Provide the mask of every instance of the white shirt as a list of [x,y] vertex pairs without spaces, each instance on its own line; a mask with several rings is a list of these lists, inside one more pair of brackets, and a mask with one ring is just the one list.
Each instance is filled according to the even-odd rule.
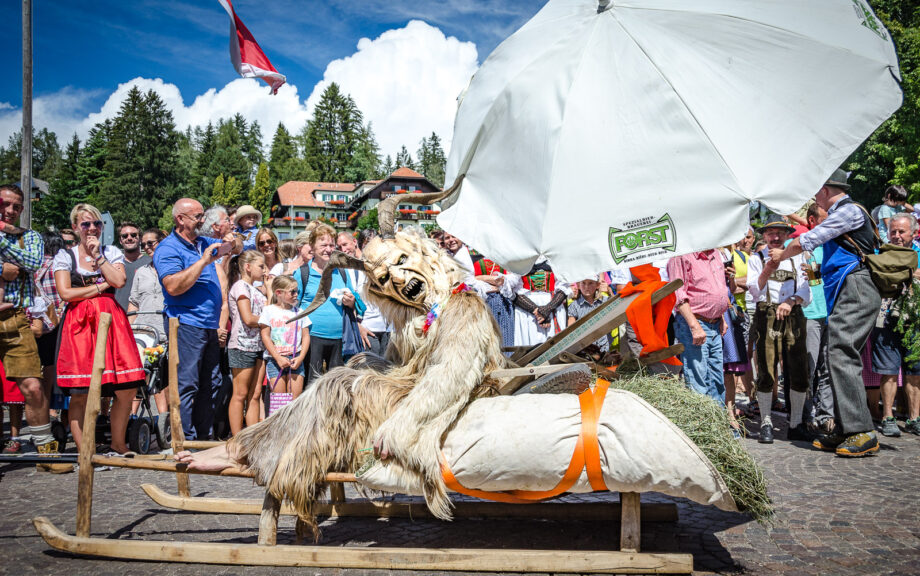
[[764,268],[764,259],[769,259],[769,251],[765,249],[757,253],[752,254],[748,261],[747,287],[754,303],[767,302],[767,295],[769,290],[770,302],[777,305],[781,304],[794,295],[799,297],[803,306],[811,302],[811,292],[807,277],[802,268],[805,259],[802,253],[780,263],[778,270],[793,271],[796,275],[795,280],[791,279],[784,282],[780,282],[768,279],[763,290],[759,286],[759,278]]

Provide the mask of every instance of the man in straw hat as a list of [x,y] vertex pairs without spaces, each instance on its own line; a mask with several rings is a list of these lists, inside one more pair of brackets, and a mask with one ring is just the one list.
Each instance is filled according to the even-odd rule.
[[848,196],[847,174],[838,168],[815,196],[817,204],[828,212],[827,218],[813,229],[794,240],[784,249],[771,250],[771,260],[778,262],[823,245],[822,275],[828,312],[828,329],[827,360],[836,404],[837,426],[834,433],[815,440],[814,447],[827,451],[834,451],[841,456],[856,457],[878,452],[878,439],[868,407],[862,377],[861,352],[868,338],[881,305],[881,297],[870,276],[869,271],[857,255],[853,243],[864,253],[871,254],[877,247],[874,225],[865,210]]
[[806,321],[801,307],[811,301],[810,287],[802,269],[804,259],[802,255],[797,255],[787,261],[777,262],[770,258],[771,250],[782,250],[794,228],[777,215],[771,215],[760,229],[767,245],[764,249],[755,253],[749,260],[747,287],[756,307],[753,319],[757,369],[756,385],[758,402],[761,414],[760,443],[773,443],[773,429],[771,415],[773,389],[777,382],[777,364],[782,361],[784,381],[791,389],[787,398],[790,409],[788,440],[810,440],[811,436],[802,422],[802,413],[810,380],[808,372],[806,337]]

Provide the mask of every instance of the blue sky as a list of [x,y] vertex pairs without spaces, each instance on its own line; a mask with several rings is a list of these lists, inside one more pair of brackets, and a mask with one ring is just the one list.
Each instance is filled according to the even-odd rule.
[[[229,21],[217,0],[93,0],[81,2],[45,0],[34,2],[34,93],[36,97],[71,96],[59,101],[75,119],[98,111],[121,83],[137,78],[160,79],[177,87],[186,103],[210,89],[219,90],[237,77],[228,57]],[[235,0],[234,7],[278,70],[298,89],[301,102],[307,98],[332,61],[353,56],[360,38],[374,39],[389,30],[403,29],[411,20],[422,20],[448,37],[475,45],[479,64],[502,41],[542,7],[542,0],[462,0],[450,2],[353,1]],[[21,103],[20,2],[0,2],[0,22],[4,22],[0,45],[8,67],[6,81],[0,85],[0,112],[17,113]],[[5,143],[12,122],[0,123],[0,143]]]

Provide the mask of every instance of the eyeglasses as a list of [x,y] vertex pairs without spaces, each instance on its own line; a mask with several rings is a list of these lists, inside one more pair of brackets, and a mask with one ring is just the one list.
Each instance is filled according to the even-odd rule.
[[103,221],[99,220],[89,221],[80,222],[80,227],[84,230],[88,230],[92,227],[96,228],[101,229],[104,225]]
[[265,240],[258,242],[258,247],[266,246],[271,246],[276,244],[273,240]]
[[202,222],[204,218],[204,214],[203,212],[195,215],[184,214],[186,213],[181,214],[179,215],[189,218],[191,218],[198,222]]
[[72,246],[77,244],[77,241],[74,239],[63,239],[64,244],[67,246]]
[[119,235],[121,239],[133,238],[137,238],[138,237],[138,233],[123,233]]
[[159,243],[156,241],[147,241],[145,242],[141,242],[140,245],[143,249],[151,248],[157,245]]

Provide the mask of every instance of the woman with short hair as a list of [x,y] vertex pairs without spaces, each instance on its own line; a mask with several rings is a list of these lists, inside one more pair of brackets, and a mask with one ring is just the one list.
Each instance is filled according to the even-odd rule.
[[71,395],[69,411],[71,432],[78,448],[81,444],[83,419],[92,369],[100,314],[109,313],[112,318],[106,342],[102,387],[102,395],[115,397],[110,414],[111,428],[111,450],[120,454],[127,452],[126,431],[130,412],[137,387],[145,376],[133,334],[125,312],[114,299],[115,290],[125,285],[124,254],[116,246],[101,246],[104,225],[99,210],[90,204],[80,203],[71,210],[70,221],[80,241],[75,247],[62,249],[55,255],[52,268],[58,292],[67,306],[61,325],[58,352],[58,385]]

